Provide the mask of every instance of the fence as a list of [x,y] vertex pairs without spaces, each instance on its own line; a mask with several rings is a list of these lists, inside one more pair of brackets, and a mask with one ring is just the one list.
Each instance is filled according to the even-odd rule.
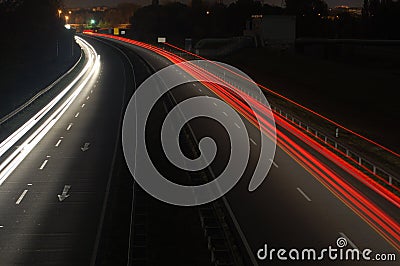
[[300,128],[305,130],[308,133],[312,135],[326,144],[355,163],[362,168],[367,169],[373,174],[387,181],[389,185],[394,185],[398,186],[400,183],[400,179],[390,174],[374,163],[355,152],[349,148],[342,144],[337,141],[337,136],[333,137],[314,128],[308,125],[292,115],[291,115],[275,106],[272,106],[272,109],[283,117],[295,124]]
[[[357,166],[384,181],[391,186],[400,187],[400,178],[390,173],[377,164],[368,159],[339,141],[338,142],[339,130],[337,127],[335,136],[330,135],[314,128],[295,116],[284,111],[280,107],[270,104],[271,109],[290,122],[325,144],[335,151],[344,158],[348,159]],[[242,91],[261,102],[263,98],[259,93],[246,90],[241,88],[247,88],[240,81],[228,80],[226,75],[217,73],[216,76],[225,82]]]
[[[348,159],[356,166],[383,180],[385,180],[388,185],[400,188],[400,178],[392,174],[385,170],[375,162],[370,159],[368,159],[339,141],[338,138],[339,129],[336,129],[336,134],[334,137],[331,135],[316,129],[304,122],[296,116],[282,110],[281,107],[275,106],[270,104],[271,108],[277,113],[298,127],[325,144],[335,151],[344,158]],[[245,80],[244,81],[228,79],[229,75],[226,75],[225,71],[221,71],[218,73],[211,72],[225,82],[242,91],[259,101],[263,99],[259,93],[246,90],[245,82],[250,82]],[[178,52],[172,49],[168,49],[169,51],[178,55],[188,60],[199,60],[195,57],[183,52]]]

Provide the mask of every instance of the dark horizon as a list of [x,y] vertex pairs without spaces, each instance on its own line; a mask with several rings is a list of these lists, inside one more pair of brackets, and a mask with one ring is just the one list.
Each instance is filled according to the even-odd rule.
[[[65,6],[73,8],[78,7],[106,6],[114,6],[120,3],[136,3],[140,5],[147,5],[151,4],[151,0],[64,0]],[[355,7],[359,6],[360,7],[362,6],[363,0],[325,0],[329,7],[332,7],[341,5],[345,5]],[[283,0],[264,0],[264,3],[280,6]],[[224,0],[223,2],[226,4],[232,2],[232,0]],[[188,3],[191,0],[180,0],[180,2]],[[168,2],[167,0],[159,2]]]

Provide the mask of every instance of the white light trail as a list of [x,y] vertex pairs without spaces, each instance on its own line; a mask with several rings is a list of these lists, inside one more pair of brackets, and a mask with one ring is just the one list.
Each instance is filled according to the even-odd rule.
[[[74,101],[89,81],[100,67],[100,57],[92,46],[82,38],[76,37],[78,43],[86,52],[89,57],[88,62],[79,74],[68,86],[47,105],[27,122],[13,133],[4,141],[0,145],[0,157],[11,148],[30,130],[43,119],[44,116],[52,112],[46,120],[14,151],[0,164],[0,185],[5,181],[24,159],[50,130]],[[72,93],[59,107],[54,110],[52,110],[54,106],[60,102],[64,97],[85,74],[86,75],[81,83],[76,87]]]

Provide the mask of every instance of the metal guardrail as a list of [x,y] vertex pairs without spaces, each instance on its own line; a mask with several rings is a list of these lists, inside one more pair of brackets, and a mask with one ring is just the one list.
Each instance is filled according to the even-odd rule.
[[[284,111],[277,106],[274,106],[270,104],[271,108],[289,121],[296,125],[300,128],[304,130],[309,134],[323,142],[324,144],[329,146],[337,152],[343,155],[343,157],[350,160],[361,168],[369,170],[372,174],[384,180],[386,180],[389,185],[394,186],[398,188],[400,187],[400,177],[395,175],[384,169],[376,163],[369,159],[343,144],[338,141],[336,137],[332,137],[332,136],[314,128],[295,116]],[[261,101],[262,97],[253,92],[249,92],[242,88],[238,82],[233,80],[228,80],[226,75],[221,74],[221,75],[213,73],[215,75],[225,82],[241,90],[247,94],[251,96],[257,100]],[[199,60],[196,57],[177,51],[170,49],[167,50],[178,55],[188,60]]]
[[[360,167],[368,170],[374,175],[383,179],[387,181],[389,185],[399,187],[400,185],[400,178],[390,173],[386,170],[379,166],[371,160],[366,158],[345,145],[341,143],[337,140],[337,136],[333,137],[326,133],[316,129],[299,119],[295,116],[284,111],[280,107],[276,106],[270,104],[272,110],[280,114],[284,118],[294,124],[322,142],[341,154],[346,158],[350,160]],[[259,101],[262,102],[262,97],[256,93],[247,91],[242,88],[239,83],[232,80],[227,80],[225,75],[217,75],[220,79],[237,88]],[[340,133],[337,130],[336,134]]]
[[[341,143],[336,140],[336,137],[332,137],[327,134],[316,129],[308,125],[289,113],[283,111],[275,106],[271,106],[272,109],[283,117],[295,124],[300,128],[304,130],[315,137],[336,150],[357,164],[361,167],[368,169],[375,175],[380,177],[385,180],[391,185],[397,185],[400,184],[400,179],[392,175],[374,163],[364,157],[360,155]],[[394,179],[398,184],[394,184]]]

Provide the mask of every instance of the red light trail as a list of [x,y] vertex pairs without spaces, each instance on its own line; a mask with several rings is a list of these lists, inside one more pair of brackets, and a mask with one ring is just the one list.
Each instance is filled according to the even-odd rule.
[[[277,124],[281,129],[276,129],[278,145],[300,164],[344,203],[356,213],[398,250],[400,250],[400,225],[396,221],[360,192],[331,169],[324,163],[294,141],[293,138],[298,140],[307,145],[308,148],[314,150],[358,180],[376,193],[390,202],[399,209],[400,207],[400,198],[395,194],[344,160],[298,128],[294,126],[284,118],[278,114],[274,112],[274,118]],[[205,82],[201,82],[219,97],[229,104],[239,112],[249,121],[267,135],[271,135],[272,130],[271,117],[268,117],[267,107],[255,99],[203,69],[193,64],[189,67],[181,68],[187,73],[200,80],[204,77],[212,75],[212,78],[220,80],[226,87],[216,84]],[[172,53],[151,45],[129,39],[103,34],[88,33],[95,36],[110,38],[135,45],[152,51],[168,59],[173,63],[178,63],[186,61],[182,58]],[[311,112],[343,129],[372,143],[388,151],[397,156],[400,155],[354,132],[307,108],[302,106],[287,98],[260,85],[259,86],[280,97],[289,101],[306,110]],[[259,115],[259,121],[249,106],[245,103],[244,99],[256,107],[256,111]],[[287,131],[289,135],[283,132]]]
[[[258,86],[263,89],[279,97],[280,98],[285,100],[321,118],[328,122],[350,133],[367,141],[392,154],[400,158],[400,154],[368,138],[357,133],[322,115],[316,112],[311,109],[300,104],[274,91],[262,85],[257,83]],[[213,63],[213,62],[205,58],[185,50],[169,43],[164,43],[167,45],[173,48],[186,53],[202,60],[205,60],[210,62]],[[228,69],[224,68],[226,70],[230,72],[235,75],[247,80],[250,81],[247,77],[241,76],[239,74],[235,73]]]

